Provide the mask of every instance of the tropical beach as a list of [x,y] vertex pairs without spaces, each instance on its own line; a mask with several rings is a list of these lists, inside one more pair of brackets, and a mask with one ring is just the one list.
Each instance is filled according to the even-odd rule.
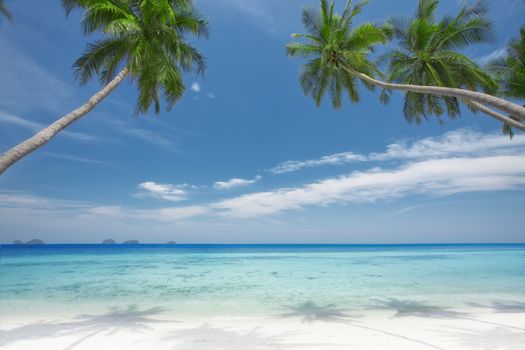
[[184,349],[254,349],[349,348],[466,349],[521,348],[525,337],[525,280],[523,276],[525,244],[512,245],[309,245],[146,245],[140,246],[64,245],[41,247],[10,246],[3,251],[1,296],[2,329],[0,343],[6,349],[72,349],[113,348],[146,349],[154,346],[163,349],[179,348]]
[[28,1],[0,0],[0,348],[8,350],[167,349],[525,349],[525,119],[525,3],[520,1],[370,0],[66,0]]

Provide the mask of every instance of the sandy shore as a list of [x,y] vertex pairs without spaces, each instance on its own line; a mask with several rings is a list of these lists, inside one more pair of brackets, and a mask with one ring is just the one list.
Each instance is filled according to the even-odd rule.
[[355,349],[525,349],[525,310],[518,308],[485,309],[471,310],[412,310],[408,309],[354,313],[328,307],[321,308],[314,305],[306,305],[290,312],[268,316],[241,316],[184,317],[160,308],[142,309],[136,306],[113,310],[107,313],[78,315],[73,317],[64,315],[45,318],[41,315],[18,317],[14,315],[1,315],[0,348],[7,350],[37,350],[129,349],[159,350],[168,349]]

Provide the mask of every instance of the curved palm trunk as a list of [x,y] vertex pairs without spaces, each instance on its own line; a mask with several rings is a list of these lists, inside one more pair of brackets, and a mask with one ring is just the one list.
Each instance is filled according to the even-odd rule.
[[404,84],[400,84],[384,82],[373,78],[365,74],[353,70],[345,66],[343,67],[348,73],[365,81],[373,85],[387,89],[404,91],[453,97],[479,103],[483,105],[488,105],[505,112],[520,119],[525,120],[525,107],[513,103],[500,98],[479,92],[456,88],[432,86],[427,86]]
[[19,160],[48,142],[62,130],[88,113],[93,109],[107,96],[116,88],[128,73],[128,69],[124,68],[117,76],[81,106],[53,123],[47,127],[43,129],[33,136],[7,151],[0,156],[0,175],[12,165]]
[[488,108],[482,104],[472,101],[465,101],[468,103],[473,107],[482,112],[514,128],[521,130],[525,132],[525,125],[507,116],[501,114],[495,111]]

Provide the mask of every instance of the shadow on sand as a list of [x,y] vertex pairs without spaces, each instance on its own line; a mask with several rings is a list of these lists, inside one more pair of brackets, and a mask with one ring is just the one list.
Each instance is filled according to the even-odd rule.
[[525,303],[521,302],[510,301],[494,301],[488,304],[470,303],[468,304],[471,306],[490,309],[498,313],[525,313]]
[[359,315],[350,314],[347,310],[338,308],[333,304],[322,306],[315,303],[315,302],[310,301],[305,303],[294,306],[285,307],[290,311],[278,315],[278,317],[285,318],[297,318],[306,323],[321,322],[337,322],[352,327],[362,329],[396,338],[426,347],[440,350],[444,350],[443,348],[418,339],[369,326],[359,323]]
[[436,306],[413,300],[405,300],[394,298],[390,298],[386,299],[372,299],[372,306],[368,309],[373,309],[390,310],[395,312],[394,317],[406,317],[411,316],[429,318],[463,318],[469,315],[468,314],[450,310],[445,307]]
[[175,322],[159,320],[150,317],[164,313],[167,310],[156,307],[144,310],[140,310],[136,305],[129,305],[126,309],[116,308],[111,308],[108,313],[100,315],[83,314],[76,317],[70,322],[62,322],[60,323],[43,321],[8,330],[0,330],[0,346],[2,346],[21,341],[36,340],[56,337],[82,335],[81,337],[62,350],[70,350],[81,344],[90,338],[100,334],[110,335],[122,330],[138,332],[145,331],[150,329],[149,324],[163,322]]
[[226,327],[215,327],[206,324],[195,328],[177,330],[171,335],[164,339],[177,342],[173,348],[178,350],[185,349],[213,350],[218,349],[236,349],[249,350],[266,349],[305,348],[316,348],[330,346],[344,346],[344,344],[303,342],[292,342],[290,337],[299,336],[303,333],[297,332],[285,332],[269,334],[263,333],[259,327],[248,329],[241,329]]
[[[409,316],[429,318],[460,319],[482,324],[495,326],[511,330],[525,332],[525,328],[522,328],[511,325],[496,322],[486,321],[475,317],[475,314],[453,311],[447,308],[430,305],[425,303],[411,300],[403,300],[392,298],[384,300],[375,299],[375,307],[371,308],[378,308],[395,311],[394,317],[405,317]],[[482,305],[473,303],[469,303],[470,306],[489,308],[495,312],[506,313],[525,313],[525,304],[517,302],[504,302],[498,301],[488,305]]]
[[[459,319],[471,322],[496,327],[489,331],[483,331],[483,334],[470,330],[451,330],[449,335],[460,337],[462,341],[483,344],[489,344],[487,348],[494,348],[492,342],[485,342],[480,338],[486,338],[486,332],[492,332],[495,339],[505,340],[506,335],[511,340],[515,338],[523,340],[523,333],[525,329],[512,325],[482,320],[469,313],[451,310],[450,308],[433,305],[420,301],[390,298],[386,299],[372,299],[369,310],[384,310],[394,312],[393,318],[402,317],[437,318],[444,319]],[[364,329],[397,338],[430,348],[443,349],[438,346],[412,337],[363,324],[360,320],[360,316],[331,304],[322,306],[310,301],[299,305],[285,307],[288,311],[277,316],[284,318],[298,318],[302,323],[323,322],[338,322],[353,327]],[[488,305],[469,304],[475,306],[489,308],[494,312],[505,313],[525,313],[525,303],[514,302],[495,301]],[[499,344],[506,343],[502,340]]]
[[339,308],[332,304],[321,306],[312,301],[309,301],[304,303],[285,307],[288,311],[277,316],[281,318],[299,318],[304,323],[312,323],[316,321],[331,322],[346,322],[351,318],[360,317],[356,315],[350,315],[347,310]]

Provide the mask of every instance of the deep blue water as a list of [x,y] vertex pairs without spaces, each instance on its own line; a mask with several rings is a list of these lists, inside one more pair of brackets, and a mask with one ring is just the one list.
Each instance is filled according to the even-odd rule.
[[173,244],[115,244],[111,245],[97,244],[55,244],[33,245],[21,245],[5,244],[0,246],[0,252],[1,256],[56,254],[91,254],[95,253],[106,254],[125,254],[131,252],[163,253],[167,251],[184,254],[204,253],[260,253],[283,252],[309,253],[328,252],[358,252],[391,251],[414,251],[423,250],[427,251],[442,250],[460,250],[473,251],[480,250],[484,251],[491,250],[525,250],[525,243],[501,243],[497,244],[489,243],[476,244],[470,243],[463,244]]

